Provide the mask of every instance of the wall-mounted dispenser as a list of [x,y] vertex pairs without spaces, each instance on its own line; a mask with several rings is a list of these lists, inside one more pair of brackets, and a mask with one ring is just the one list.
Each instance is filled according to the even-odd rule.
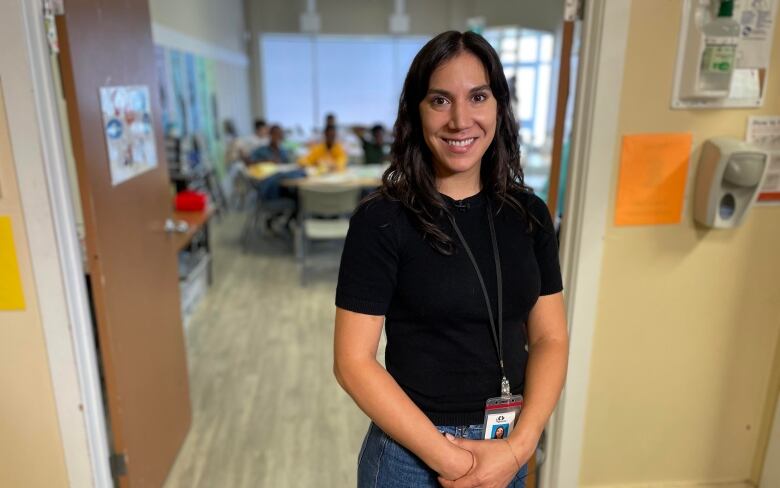
[[672,97],[672,108],[678,109],[756,107],[762,105],[767,83],[777,8],[780,0],[682,0],[682,15]]
[[715,228],[732,228],[738,226],[754,203],[757,196],[768,165],[768,152],[747,143],[729,138],[715,138],[704,142],[696,179],[694,203],[694,219],[704,226]]
[[732,77],[736,64],[737,49],[740,41],[740,24],[733,19],[734,0],[714,0],[710,2],[698,2],[693,18],[686,49],[680,96],[684,98],[725,98],[729,95]]

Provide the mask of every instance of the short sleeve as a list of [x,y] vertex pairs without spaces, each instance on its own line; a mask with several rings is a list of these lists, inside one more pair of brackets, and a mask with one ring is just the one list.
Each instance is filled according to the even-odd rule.
[[351,219],[341,259],[335,302],[338,307],[351,311],[371,315],[385,315],[391,302],[397,281],[397,274],[399,258],[399,243],[397,219],[391,203],[381,200],[376,200],[361,206]]
[[537,195],[531,195],[528,209],[540,224],[535,223],[533,232],[534,240],[534,250],[541,278],[540,295],[551,295],[563,290],[559,259],[557,236],[551,217],[546,205]]

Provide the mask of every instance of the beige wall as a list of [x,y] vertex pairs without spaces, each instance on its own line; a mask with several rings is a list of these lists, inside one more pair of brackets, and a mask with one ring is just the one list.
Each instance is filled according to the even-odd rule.
[[[611,204],[606,233],[580,478],[583,486],[690,486],[714,486],[721,482],[740,487],[743,480],[757,481],[777,396],[780,325],[780,253],[780,206],[755,208],[741,229],[710,231],[694,226],[691,208],[687,208],[679,225],[616,228],[611,224],[618,167],[617,159],[614,164]],[[747,115],[780,114],[780,34],[775,37],[768,94],[761,110],[721,110],[673,111],[669,109],[682,0],[632,1],[618,132],[614,141],[619,155],[620,137],[625,134],[661,132],[692,132],[694,141],[689,193],[703,140],[716,136],[744,137]]]
[[244,52],[245,48],[243,37],[245,26],[244,17],[243,0],[149,0],[150,11],[153,21],[161,24],[181,33],[221,47],[227,49]]
[[17,187],[14,158],[10,141],[2,88],[0,83],[0,188],[0,215],[11,217],[27,309],[20,311],[0,311],[0,423],[0,487],[54,487],[67,486],[68,480],[47,356],[47,352],[35,288],[21,202]]

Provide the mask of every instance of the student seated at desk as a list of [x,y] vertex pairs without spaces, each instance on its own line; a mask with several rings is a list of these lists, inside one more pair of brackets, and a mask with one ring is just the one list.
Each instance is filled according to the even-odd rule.
[[346,151],[340,143],[336,141],[337,130],[335,126],[327,126],[324,132],[325,138],[325,142],[313,145],[308,154],[299,161],[301,165],[318,167],[330,171],[344,171],[346,167],[348,158]]
[[251,155],[250,158],[253,163],[258,162],[273,162],[281,164],[291,163],[288,153],[282,146],[283,139],[284,137],[282,129],[279,125],[273,125],[270,130],[270,139],[269,144],[256,149]]
[[389,144],[386,143],[384,137],[385,132],[384,128],[380,123],[371,128],[371,138],[366,137],[366,130],[362,127],[355,127],[353,130],[360,140],[364,151],[364,164],[381,164],[389,160]]
[[240,158],[246,162],[250,160],[251,154],[258,148],[267,145],[269,142],[269,131],[265,120],[260,119],[256,119],[254,123],[254,132],[246,136],[242,137],[237,141],[238,149],[243,158]]

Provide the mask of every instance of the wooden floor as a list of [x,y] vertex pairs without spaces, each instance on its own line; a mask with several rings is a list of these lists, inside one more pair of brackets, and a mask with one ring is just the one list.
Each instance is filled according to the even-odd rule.
[[193,414],[192,428],[166,484],[166,488],[301,487],[354,487],[357,455],[368,421],[337,384],[332,374],[332,341],[336,263],[331,264],[331,271],[317,273],[305,288],[299,285],[297,267],[288,249],[282,243],[260,240],[248,253],[242,253],[238,240],[242,216],[234,214],[213,225],[212,243],[214,250],[215,281],[206,298],[197,308],[187,328],[187,341]]

